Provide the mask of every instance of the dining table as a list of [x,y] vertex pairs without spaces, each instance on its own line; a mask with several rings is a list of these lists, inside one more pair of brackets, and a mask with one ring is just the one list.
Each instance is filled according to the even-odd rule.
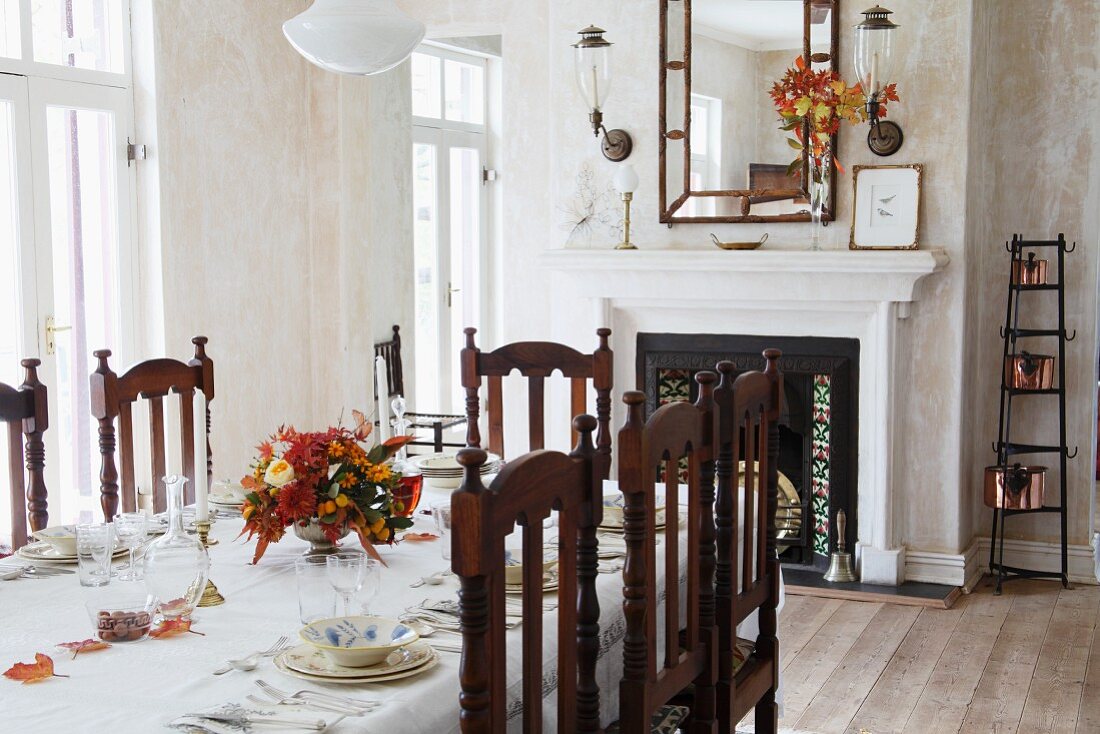
[[[191,633],[127,643],[74,655],[56,645],[94,637],[94,627],[85,603],[144,593],[142,581],[113,581],[101,588],[80,587],[76,574],[61,574],[39,579],[0,580],[0,670],[18,662],[33,662],[37,652],[51,656],[58,676],[28,684],[0,678],[0,722],[2,731],[142,733],[167,730],[184,715],[229,702],[241,702],[260,693],[256,682],[261,679],[287,691],[310,689],[377,702],[372,711],[335,720],[327,730],[334,733],[439,734],[459,731],[459,635],[438,631],[425,641],[440,644],[438,664],[420,675],[390,682],[342,685],[300,680],[279,671],[270,658],[262,658],[255,670],[212,674],[229,660],[269,648],[281,635],[300,645],[298,596],[294,564],[308,546],[290,532],[279,542],[270,545],[257,565],[251,564],[256,543],[240,536],[243,523],[234,513],[219,512],[210,532],[210,577],[226,600],[220,605],[195,609]],[[416,584],[420,579],[449,571],[449,561],[443,559],[444,538],[378,547],[383,561],[380,590],[371,603],[372,614],[396,619],[424,602],[457,601],[458,579],[447,573],[439,584]],[[603,726],[617,720],[624,632],[621,572],[611,560],[596,579],[600,610],[600,650],[597,670]],[[544,709],[548,730],[553,730],[556,713],[555,594],[547,594],[544,628]],[[509,685],[508,692],[509,731],[522,731],[522,689],[518,673],[522,652],[522,624],[508,632]],[[438,533],[432,517],[423,510],[449,499],[452,490],[425,486],[411,533]],[[738,636],[756,637],[755,616],[744,623]],[[658,584],[665,590],[664,563],[657,562]],[[0,567],[15,565],[19,557],[0,559]],[[614,482],[606,483],[604,494],[618,492]],[[683,590],[684,567],[674,588]],[[353,535],[344,540],[345,546],[358,546]]]

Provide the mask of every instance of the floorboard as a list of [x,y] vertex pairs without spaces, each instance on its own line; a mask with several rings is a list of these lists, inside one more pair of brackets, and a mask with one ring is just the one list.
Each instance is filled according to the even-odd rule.
[[1090,734],[1094,732],[1100,732],[1100,636],[1094,629],[1094,633],[1089,655],[1076,728],[1076,734]]

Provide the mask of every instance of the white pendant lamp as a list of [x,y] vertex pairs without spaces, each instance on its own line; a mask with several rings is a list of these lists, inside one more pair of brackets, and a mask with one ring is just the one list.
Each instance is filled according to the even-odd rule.
[[424,24],[408,16],[391,0],[316,0],[307,10],[282,24],[284,34],[293,47],[309,61],[328,71],[356,75],[370,75],[387,71],[407,59],[425,36]]

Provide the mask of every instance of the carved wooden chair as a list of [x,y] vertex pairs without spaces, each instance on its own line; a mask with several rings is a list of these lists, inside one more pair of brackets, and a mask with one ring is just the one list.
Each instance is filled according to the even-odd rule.
[[[99,366],[91,376],[91,407],[93,416],[99,421],[99,444],[101,456],[101,505],[107,522],[118,512],[120,483],[118,464],[121,464],[121,489],[122,511],[136,511],[137,499],[134,459],[134,429],[131,409],[136,400],[148,400],[154,512],[166,510],[166,495],[160,479],[165,475],[165,427],[164,410],[165,398],[170,394],[179,395],[181,453],[184,474],[188,479],[185,502],[194,502],[194,484],[197,470],[195,457],[193,399],[196,391],[202,392],[206,400],[205,424],[207,464],[205,468],[208,486],[212,479],[212,456],[209,443],[210,421],[210,403],[214,397],[213,363],[206,353],[207,337],[197,336],[191,340],[195,347],[194,357],[186,363],[168,358],[153,359],[138,364],[119,376],[108,365],[111,350],[94,351]],[[116,465],[116,445],[119,441],[119,461]],[[118,442],[114,425],[118,419]]]
[[[583,354],[565,345],[548,342],[515,342],[486,353],[476,347],[474,339],[477,329],[465,328],[466,344],[461,353],[462,384],[466,391],[467,446],[479,448],[483,444],[479,428],[480,406],[479,393],[483,378],[487,378],[488,387],[486,413],[488,417],[489,451],[504,458],[503,403],[503,378],[515,370],[527,379],[528,397],[529,450],[543,449],[545,445],[545,380],[556,370],[571,382],[570,416],[587,413],[588,382],[592,384],[596,392],[597,433],[595,443],[601,478],[606,479],[610,473],[611,454],[610,412],[613,377],[613,356],[608,344],[611,331],[605,328],[598,329],[599,346],[593,354]],[[571,438],[575,442],[577,438],[575,430]]]
[[[747,372],[732,380],[733,363],[719,363],[720,382],[713,395],[717,414],[716,467],[717,480],[716,521],[717,560],[715,588],[719,637],[717,700],[721,733],[733,732],[741,719],[755,707],[755,730],[761,734],[777,731],[778,718],[775,694],[778,683],[777,605],[779,601],[780,567],[776,552],[775,520],[777,505],[778,422],[783,392],[782,377],[778,369],[779,350],[765,350],[766,368],[763,372]],[[759,609],[759,635],[755,641],[738,640],[736,627]],[[736,478],[742,461],[745,474],[743,495],[738,498]]]
[[21,547],[28,542],[28,525],[31,534],[48,526],[47,490],[44,479],[44,452],[43,434],[48,426],[48,413],[47,388],[39,382],[37,374],[39,359],[23,359],[20,364],[26,369],[24,382],[16,388],[0,383],[0,422],[7,423],[9,471],[11,492],[10,503],[12,523],[12,551]]
[[[414,447],[430,446],[435,453],[441,453],[447,448],[462,448],[464,443],[446,440],[445,434],[466,424],[466,416],[455,414],[442,414],[419,412],[408,409],[403,415],[409,422],[409,429],[419,437],[408,445]],[[393,334],[392,339],[374,344],[375,357],[381,356],[386,360],[388,397],[406,396],[404,382],[402,354],[401,350],[402,342],[399,325],[393,325],[392,330]],[[375,399],[379,398],[377,384],[375,390]],[[429,432],[430,437],[420,437]]]
[[[646,421],[644,417],[644,393],[632,391],[622,397],[628,407],[627,420],[617,436],[619,486],[624,495],[624,533],[626,557],[623,573],[623,606],[626,622],[623,677],[620,693],[620,728],[626,734],[648,731],[654,715],[691,688],[690,732],[701,734],[716,731],[717,635],[713,581],[715,565],[714,484],[712,443],[714,420],[712,393],[717,378],[712,372],[697,375],[700,391],[698,404],[674,403],[662,406]],[[659,645],[656,553],[656,481],[664,484],[666,525],[663,532],[665,586],[663,640]],[[686,584],[680,585],[681,550],[679,546],[681,481],[686,484],[687,501]],[[680,478],[679,464],[687,457],[687,477]],[[681,627],[681,603],[687,624]]]
[[580,438],[572,455],[539,449],[510,461],[487,489],[481,484],[480,469],[488,457],[482,449],[466,448],[457,455],[466,473],[463,485],[452,494],[452,566],[461,583],[460,610],[464,649],[460,665],[460,724],[463,734],[503,734],[507,727],[506,613],[505,600],[505,538],[517,524],[522,530],[523,583],[522,668],[523,732],[537,734],[543,730],[543,595],[544,521],[553,509],[559,511],[559,578],[557,594],[557,711],[558,731],[599,731],[599,692],[595,675],[599,644],[599,609],[595,585],[598,570],[596,529],[602,517],[601,483],[595,476],[596,456],[591,437],[597,421],[584,414],[573,421]]

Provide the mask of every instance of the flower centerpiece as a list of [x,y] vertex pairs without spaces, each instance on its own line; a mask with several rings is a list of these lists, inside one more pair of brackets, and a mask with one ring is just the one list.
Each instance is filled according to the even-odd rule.
[[[867,98],[860,84],[850,86],[832,69],[813,70],[800,55],[781,79],[773,84],[770,95],[780,118],[780,129],[794,133],[794,137],[788,139],[788,144],[800,153],[787,169],[788,177],[802,165],[802,151],[806,150],[809,166],[807,191],[810,197],[813,249],[817,249],[818,232],[833,165],[843,172],[831,146],[832,136],[836,134],[842,121],[858,124],[868,121]],[[899,101],[895,83],[882,88],[878,97],[877,115],[883,119],[887,113],[887,101]]]
[[350,532],[355,532],[365,551],[381,561],[374,544],[394,544],[396,531],[410,527],[413,520],[394,515],[392,492],[402,476],[387,463],[400,447],[412,440],[412,436],[400,436],[369,448],[363,445],[370,433],[371,425],[362,419],[358,428],[331,427],[322,432],[301,432],[292,427],[282,427],[258,447],[259,454],[252,466],[252,472],[240,481],[249,492],[241,508],[245,523],[241,534],[258,538],[253,563],[259,562],[269,544],[280,541],[288,527],[294,526],[297,533],[313,525],[329,543],[335,543]]

